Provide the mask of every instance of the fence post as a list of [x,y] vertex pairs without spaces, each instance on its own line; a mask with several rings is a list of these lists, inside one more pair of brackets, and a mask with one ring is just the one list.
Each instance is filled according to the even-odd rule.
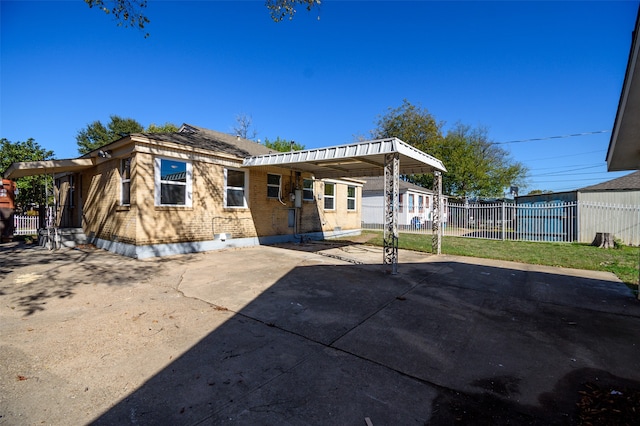
[[506,230],[505,222],[506,223],[505,217],[506,209],[505,201],[502,201],[501,210],[501,229],[502,231],[501,234],[503,242],[506,238],[505,232]]

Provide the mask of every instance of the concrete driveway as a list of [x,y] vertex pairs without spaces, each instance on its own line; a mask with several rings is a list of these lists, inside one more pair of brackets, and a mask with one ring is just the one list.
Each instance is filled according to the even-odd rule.
[[248,248],[140,261],[89,248],[52,252],[16,244],[0,245],[0,424],[228,424],[295,425],[318,424],[363,425],[424,424],[575,424],[577,404],[586,385],[612,390],[640,389],[640,304],[627,287],[610,274],[400,251],[399,275],[388,275],[381,264],[382,249],[362,245],[314,244]]

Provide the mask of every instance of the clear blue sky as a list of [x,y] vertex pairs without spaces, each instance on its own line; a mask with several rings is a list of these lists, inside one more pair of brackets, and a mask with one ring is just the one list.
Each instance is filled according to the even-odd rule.
[[428,110],[448,128],[458,121],[473,126],[486,126],[493,142],[508,142],[606,130],[592,135],[503,144],[515,159],[530,167],[530,189],[572,190],[627,174],[606,172],[605,158],[624,76],[639,1],[540,2],[323,1],[321,8],[309,13],[301,9],[293,21],[273,23],[262,1],[148,1],[149,39],[136,29],[117,27],[112,18],[80,1],[1,1],[0,136],[15,142],[32,138],[61,158],[77,157],[76,132],[97,119],[106,124],[111,114],[134,118],[143,125],[182,122],[231,133],[238,114],[250,115],[261,140],[279,137],[294,140],[310,148],[353,142],[355,135],[369,136],[379,116],[405,99]]

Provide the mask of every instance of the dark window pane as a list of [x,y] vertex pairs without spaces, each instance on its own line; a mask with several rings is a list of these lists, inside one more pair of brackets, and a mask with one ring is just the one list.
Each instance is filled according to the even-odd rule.
[[334,200],[333,198],[325,197],[324,202],[324,209],[328,210],[332,210],[334,207]]
[[270,185],[280,185],[280,175],[268,174],[268,182],[266,182]]
[[186,185],[177,185],[161,183],[161,204],[166,205],[184,205],[186,198]]
[[126,182],[122,183],[122,204],[130,204],[130,184],[129,182]]
[[279,196],[279,187],[269,186],[267,188],[267,196],[270,198],[278,198]]
[[329,183],[325,184],[324,194],[326,195],[333,196],[334,194],[334,184],[330,184]]
[[227,172],[227,186],[230,187],[244,187],[244,172],[240,171],[232,170],[228,169]]
[[356,196],[356,192],[355,187],[349,186],[348,187],[348,192],[347,196],[350,197],[354,197]]
[[347,202],[347,206],[348,210],[355,210],[355,200],[353,199],[348,199]]
[[234,207],[244,207],[244,190],[232,189],[227,189],[227,206]]

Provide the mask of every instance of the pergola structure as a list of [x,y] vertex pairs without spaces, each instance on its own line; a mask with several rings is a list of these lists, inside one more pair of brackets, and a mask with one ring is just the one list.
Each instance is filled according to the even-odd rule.
[[243,167],[258,167],[269,166],[288,167],[293,170],[312,173],[316,179],[376,176],[384,175],[384,246],[383,263],[391,266],[391,273],[396,275],[398,260],[398,210],[399,180],[400,175],[433,173],[435,177],[434,190],[435,195],[433,215],[433,241],[434,251],[439,254],[441,241],[440,214],[442,196],[441,173],[447,171],[440,160],[415,148],[397,138],[387,138],[324,148],[275,153],[251,157],[244,160]]

